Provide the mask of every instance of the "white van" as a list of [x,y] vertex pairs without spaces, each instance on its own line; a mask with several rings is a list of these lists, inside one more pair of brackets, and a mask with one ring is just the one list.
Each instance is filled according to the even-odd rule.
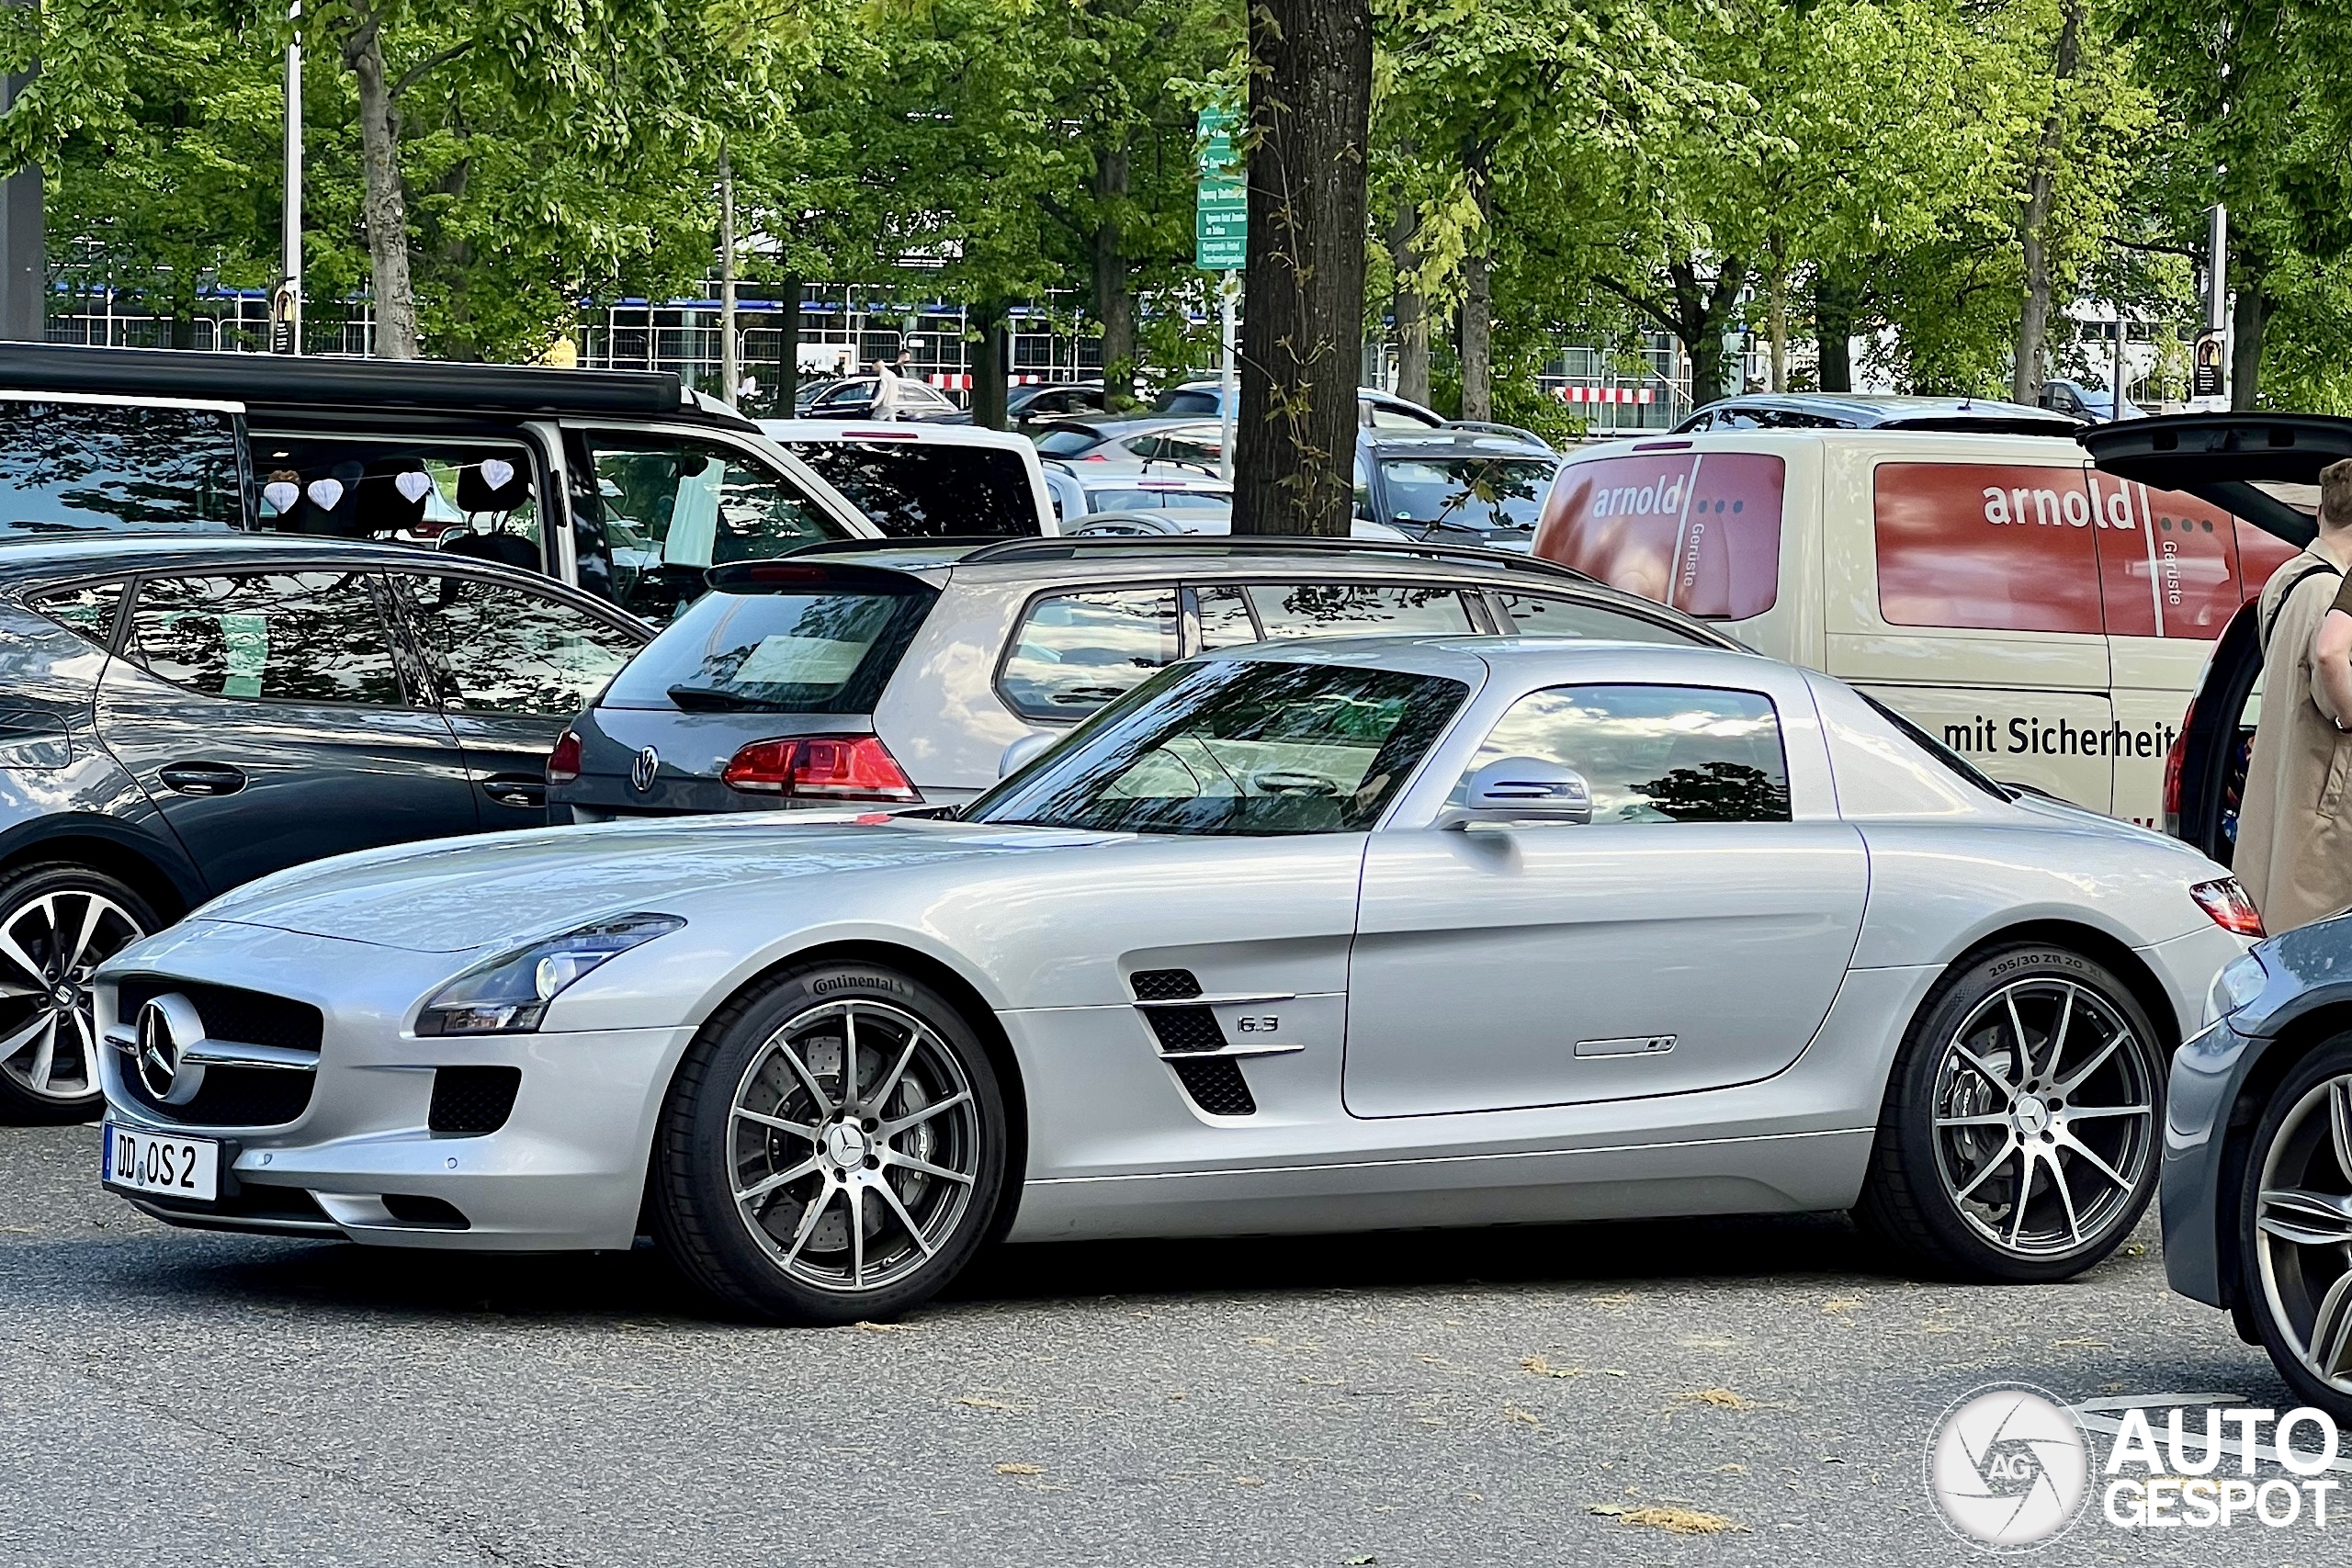
[[1555,480],[1534,542],[1534,554],[1586,570],[1603,581],[1712,620],[1761,652],[1825,671],[1869,692],[1994,776],[2154,827],[2160,816],[2165,761],[2213,640],[2292,547],[2197,497],[2122,481],[2094,469],[2075,440],[2055,437],[1861,429],[1726,432],[1595,446],[1572,456]]

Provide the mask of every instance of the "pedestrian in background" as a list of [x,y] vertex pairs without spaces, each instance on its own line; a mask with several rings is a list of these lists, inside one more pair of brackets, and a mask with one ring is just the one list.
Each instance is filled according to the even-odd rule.
[[2352,458],[2322,470],[2317,534],[2310,547],[2274,571],[2260,598],[2258,626],[2264,654],[2260,711],[2240,815],[2233,868],[2274,934],[2352,906],[2352,799],[2346,796],[2352,765],[2352,595],[2346,595],[2345,572],[2352,564]]

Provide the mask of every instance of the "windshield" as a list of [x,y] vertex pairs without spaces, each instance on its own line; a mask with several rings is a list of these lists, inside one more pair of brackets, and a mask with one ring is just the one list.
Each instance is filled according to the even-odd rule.
[[1445,525],[1487,531],[1501,529],[1532,530],[1537,522],[1557,465],[1542,459],[1392,458],[1382,462],[1392,522]]
[[1372,827],[1470,693],[1463,682],[1404,672],[1268,660],[1178,666],[1147,682],[1086,726],[1043,762],[987,794],[965,814],[970,820],[1103,830],[1197,835],[1272,835],[1363,831]]
[[895,441],[793,442],[790,448],[891,537],[1003,536],[1035,536],[1042,530],[1025,465],[1016,451],[946,442]]
[[910,579],[906,592],[838,589],[746,595],[713,592],[697,600],[623,670],[598,705],[607,708],[834,713],[868,713],[937,595]]

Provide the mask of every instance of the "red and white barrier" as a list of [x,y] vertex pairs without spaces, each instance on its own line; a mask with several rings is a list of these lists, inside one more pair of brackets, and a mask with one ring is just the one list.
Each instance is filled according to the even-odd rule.
[[1559,389],[1558,394],[1565,402],[1572,403],[1636,404],[1646,405],[1654,401],[1654,389],[1646,387],[1634,388],[1572,385]]

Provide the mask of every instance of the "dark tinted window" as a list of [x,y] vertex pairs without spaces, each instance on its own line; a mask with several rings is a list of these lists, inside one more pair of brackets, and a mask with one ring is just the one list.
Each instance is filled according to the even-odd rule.
[[535,464],[528,449],[513,442],[411,442],[373,435],[288,435],[260,433],[251,441],[260,527],[269,531],[420,545],[537,570],[543,563]]
[[1218,412],[1218,394],[1214,389],[1176,389],[1163,395],[1155,405],[1155,412],[1170,414],[1215,414]]
[[607,625],[564,601],[512,585],[457,575],[397,573],[391,581],[412,622],[435,660],[443,704],[447,707],[473,712],[570,715],[582,709],[640,647],[641,636]]
[[1460,682],[1398,671],[1246,660],[1179,667],[1146,683],[1084,729],[1052,758],[986,795],[968,813],[974,820],[1156,833],[1256,835],[1359,831],[1371,828],[1469,693]]
[[232,415],[212,410],[0,399],[0,532],[43,535],[125,530],[212,531],[243,525],[243,516],[235,424]]
[[906,592],[871,592],[863,588],[741,595],[712,592],[689,607],[624,670],[600,705],[614,708],[841,713],[868,713],[937,596],[910,578]]
[[796,442],[791,449],[888,536],[899,537],[939,537],[970,536],[1035,536],[1040,530],[1037,508],[1021,455],[1011,450],[911,441]]
[[1036,718],[1077,718],[1103,706],[1176,659],[1178,651],[1177,592],[1171,586],[1054,595],[1034,603],[1016,633],[1001,676],[1001,690],[1016,712]]
[[1564,765],[1583,774],[1591,789],[1593,823],[1745,822],[1790,820],[1791,804],[1785,761],[1775,710],[1769,699],[1757,693],[1671,686],[1597,685],[1550,688],[1521,698],[1497,725],[1464,773],[1503,758],[1531,757]]
[[159,677],[192,691],[216,696],[392,706],[404,703],[389,636],[367,574],[322,571],[150,580],[140,588],[125,651]]
[[118,582],[86,584],[35,596],[30,602],[40,613],[101,648],[109,647],[122,593],[122,585]]

